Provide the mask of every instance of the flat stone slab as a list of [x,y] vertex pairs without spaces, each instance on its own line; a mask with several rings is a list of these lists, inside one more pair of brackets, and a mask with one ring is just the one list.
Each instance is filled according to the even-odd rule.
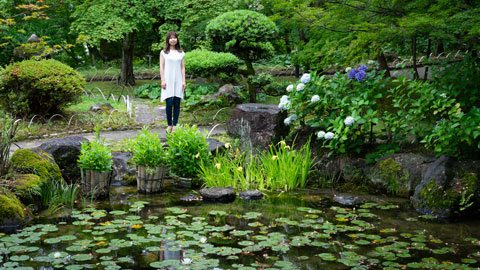
[[153,108],[154,118],[155,121],[159,121],[166,120],[166,110],[165,106],[157,106]]
[[356,196],[350,195],[334,195],[333,200],[338,203],[342,205],[348,206],[352,206],[357,205],[364,203],[365,200]]
[[203,198],[204,201],[215,202],[229,203],[234,201],[236,196],[236,194],[233,188],[231,187],[217,187],[213,188],[205,188],[201,190],[200,189],[200,194]]
[[246,200],[259,200],[263,198],[263,193],[257,190],[247,190],[249,191],[244,191],[239,193],[239,197]]
[[148,105],[140,104],[135,106],[135,112],[136,120],[135,118],[136,123],[145,124],[153,124],[154,122],[154,118],[152,112],[152,111]]

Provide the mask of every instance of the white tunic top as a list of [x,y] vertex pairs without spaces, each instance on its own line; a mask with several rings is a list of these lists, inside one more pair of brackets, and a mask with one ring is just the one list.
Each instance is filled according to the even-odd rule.
[[182,87],[183,79],[181,67],[181,63],[186,53],[173,50],[171,50],[167,55],[162,49],[161,54],[164,58],[164,78],[166,85],[166,89],[162,89],[161,96],[161,102],[168,98],[176,96],[183,99],[183,92]]

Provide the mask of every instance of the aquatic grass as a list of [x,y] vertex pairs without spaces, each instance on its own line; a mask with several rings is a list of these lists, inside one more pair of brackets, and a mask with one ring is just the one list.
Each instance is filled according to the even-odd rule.
[[79,186],[75,184],[68,184],[57,181],[52,179],[47,181],[41,186],[40,193],[40,200],[42,205],[47,208],[51,215],[56,212],[63,207],[69,207],[73,209],[77,196],[79,192]]
[[310,140],[299,149],[297,151],[293,143],[291,147],[282,141],[275,145],[270,146],[269,151],[261,155],[261,159],[264,169],[266,184],[267,187],[272,190],[283,190],[287,191],[305,187],[308,175],[310,172],[314,162],[312,158],[310,147]]

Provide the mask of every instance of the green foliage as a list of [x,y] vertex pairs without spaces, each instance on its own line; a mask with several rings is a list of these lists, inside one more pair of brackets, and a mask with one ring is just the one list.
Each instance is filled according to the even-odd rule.
[[188,84],[186,88],[184,97],[185,99],[184,103],[186,111],[191,111],[200,108],[204,109],[209,108],[215,108],[227,106],[229,105],[227,101],[222,98],[209,99],[208,101],[202,99],[203,96],[216,94],[218,92],[219,84],[213,83],[215,84]]
[[293,149],[282,140],[277,146],[271,146],[269,150],[256,156],[253,155],[249,152],[240,152],[238,148],[234,150],[227,144],[227,151],[217,154],[212,163],[202,163],[200,176],[208,187],[224,187],[231,186],[235,189],[246,190],[256,189],[263,190],[280,190],[289,191],[300,187],[304,188],[314,160],[311,155],[309,142],[302,146],[299,150]]
[[137,165],[153,168],[162,166],[167,164],[167,156],[166,151],[158,133],[149,132],[147,127],[144,127],[137,135],[134,139],[127,139],[127,147],[129,152],[132,152],[135,163]]
[[197,177],[197,172],[198,174],[200,164],[209,157],[210,153],[208,150],[208,144],[204,135],[200,133],[196,126],[181,125],[176,127],[175,131],[167,134],[168,153],[168,160],[170,167],[172,173],[178,176],[192,178]]
[[149,84],[145,84],[141,86],[134,89],[134,93],[136,97],[143,98],[149,98],[153,100],[155,100],[160,99],[161,95],[162,88],[161,87],[158,83],[151,83]]
[[409,180],[409,174],[407,170],[402,167],[399,163],[388,157],[387,159],[380,161],[372,176],[372,180],[381,186],[381,187],[394,196],[397,195],[408,197],[411,188]]
[[247,80],[250,85],[258,92],[260,92],[268,85],[274,82],[274,80],[273,76],[267,73],[266,73],[263,72],[256,75],[252,75],[247,77]]
[[224,73],[230,76],[236,72],[238,68],[239,64],[239,60],[234,54],[226,53],[214,52],[202,49],[198,49],[186,53],[185,58],[185,69],[188,74],[201,77],[209,78],[214,76],[220,73]]
[[71,68],[55,60],[41,60],[39,61],[30,60],[26,61],[14,63],[6,67],[0,74],[0,105],[7,111],[16,115],[27,116],[31,114],[35,114],[46,115],[58,112],[63,109],[69,104],[78,101],[83,92],[85,80],[81,77]]
[[109,147],[104,144],[104,140],[98,136],[94,140],[90,142],[86,142],[82,143],[81,151],[78,160],[78,164],[80,168],[87,170],[91,170],[101,172],[106,172],[111,170],[113,164],[111,151]]
[[0,118],[0,177],[4,176],[8,173],[10,165],[9,159],[9,155],[10,147],[13,141],[16,131],[18,127],[18,122],[15,122],[7,116]]
[[460,104],[463,110],[467,112],[474,106],[480,107],[480,81],[472,78],[480,78],[480,72],[479,57],[473,57],[471,53],[468,53],[460,62],[447,62],[437,66],[433,66],[433,85],[439,90],[456,99]]
[[41,186],[40,195],[40,201],[42,204],[42,206],[48,210],[50,214],[54,214],[55,212],[59,210],[63,207],[69,207],[73,209],[75,201],[79,192],[79,186],[75,184],[68,184],[56,181],[49,180]]

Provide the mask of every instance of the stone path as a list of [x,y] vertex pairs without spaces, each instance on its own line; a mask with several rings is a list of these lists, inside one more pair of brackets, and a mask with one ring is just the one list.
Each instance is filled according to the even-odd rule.
[[155,106],[152,111],[150,106],[146,104],[135,104],[135,119],[136,123],[143,124],[152,124],[156,121],[159,121],[166,120],[165,107],[166,106]]
[[[111,145],[118,141],[123,140],[127,138],[132,138],[136,136],[139,130],[124,130],[122,131],[105,131],[100,133],[101,137],[105,139],[106,145]],[[12,155],[14,151],[18,149],[29,148],[33,148],[38,146],[47,141],[55,139],[53,138],[46,139],[40,139],[28,141],[17,142],[11,145],[10,151],[10,155]],[[88,140],[92,140],[96,137],[94,133],[86,133],[82,134],[75,134],[71,136],[79,136],[87,138]],[[211,135],[217,134],[221,134],[226,132],[224,126],[216,126]],[[166,135],[165,129],[150,129],[151,132],[158,133],[160,137],[165,137]],[[212,126],[201,126],[197,128],[199,128],[200,132],[208,134],[212,128]]]

